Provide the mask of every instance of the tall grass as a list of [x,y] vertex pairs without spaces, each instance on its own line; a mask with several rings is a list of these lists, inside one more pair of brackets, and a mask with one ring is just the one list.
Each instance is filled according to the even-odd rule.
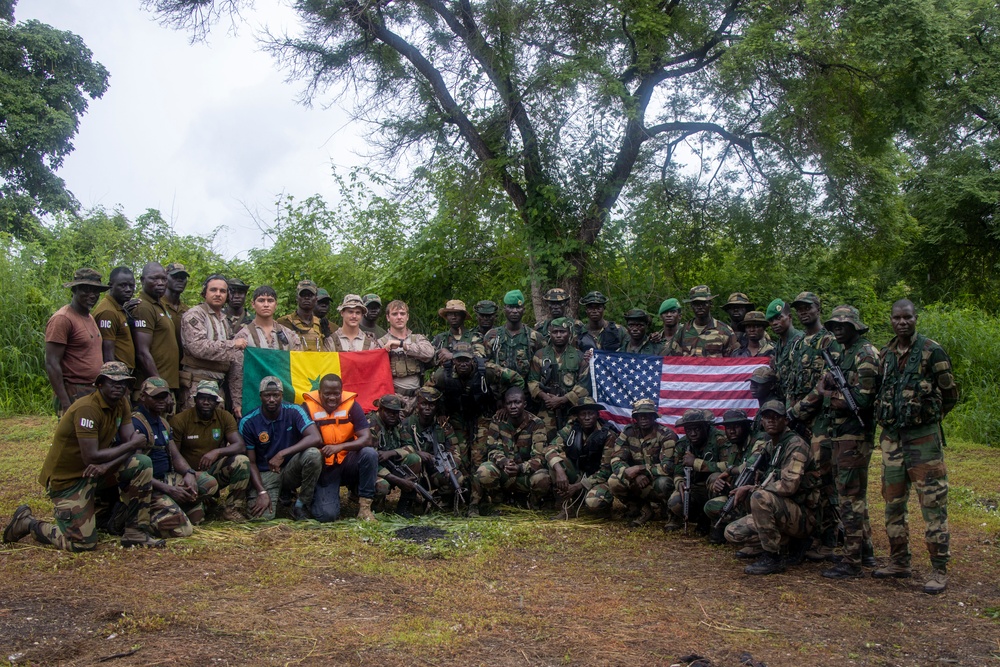
[[1000,357],[1000,318],[971,308],[950,308],[932,305],[918,314],[918,331],[939,342],[950,355],[961,394],[960,402],[945,421],[948,431],[959,437],[1000,447]]

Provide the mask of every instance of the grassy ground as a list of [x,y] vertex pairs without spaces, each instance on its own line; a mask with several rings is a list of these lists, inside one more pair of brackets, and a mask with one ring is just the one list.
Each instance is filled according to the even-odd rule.
[[[952,577],[946,594],[931,598],[918,591],[927,570],[919,508],[911,502],[915,580],[831,582],[819,576],[822,565],[807,565],[774,577],[748,578],[727,547],[713,547],[698,538],[663,534],[658,524],[632,531],[617,522],[552,522],[537,514],[511,510],[503,516],[471,520],[436,517],[362,525],[350,519],[327,527],[278,521],[261,525],[213,524],[158,551],[123,551],[112,541],[103,541],[95,553],[74,555],[37,547],[29,538],[0,552],[0,658],[20,664],[92,664],[103,658],[117,665],[308,665],[312,664],[565,665],[673,664],[694,652],[719,665],[737,665],[743,651],[770,665],[1000,665],[1000,515],[997,511],[1000,450],[952,441],[947,456],[951,481]],[[28,501],[42,516],[51,510],[35,480],[55,421],[50,418],[0,419],[0,526],[19,503]],[[884,559],[886,549],[876,461],[871,473],[872,520],[877,551]],[[448,535],[423,545],[396,538],[394,530],[415,525],[444,529]]]

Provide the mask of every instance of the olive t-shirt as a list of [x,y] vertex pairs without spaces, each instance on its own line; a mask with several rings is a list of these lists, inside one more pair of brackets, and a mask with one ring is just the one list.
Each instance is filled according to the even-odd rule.
[[202,457],[211,450],[227,446],[227,438],[230,434],[238,432],[238,426],[232,414],[219,406],[208,420],[200,420],[196,408],[190,408],[179,413],[170,420],[174,440],[181,454],[192,468],[198,469]]
[[94,319],[90,314],[82,315],[69,304],[56,311],[48,321],[45,333],[45,341],[59,344],[65,346],[65,350],[61,365],[65,382],[76,384],[92,384],[99,374],[103,361],[101,334]]
[[[173,390],[179,388],[179,367],[180,357],[175,328],[180,326],[180,322],[173,319],[173,315],[165,307],[163,303],[143,291],[140,295],[140,302],[133,312],[133,325],[135,331],[152,335],[150,351],[159,374]],[[141,371],[137,373],[137,381],[140,382],[146,378],[145,372]]]
[[81,478],[86,466],[83,461],[79,442],[79,438],[97,438],[99,450],[109,448],[124,419],[131,421],[131,408],[128,398],[124,397],[114,405],[109,405],[99,390],[74,402],[60,420],[55,431],[52,444],[44,462],[39,478],[39,483],[53,491],[69,488]]
[[98,303],[93,312],[93,317],[96,322],[103,340],[114,341],[115,345],[115,360],[125,363],[130,369],[135,369],[135,350],[127,315],[121,305],[109,293]]

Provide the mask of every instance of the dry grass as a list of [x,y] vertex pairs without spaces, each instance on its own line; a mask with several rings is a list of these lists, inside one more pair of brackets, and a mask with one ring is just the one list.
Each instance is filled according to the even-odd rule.
[[[869,579],[840,583],[822,579],[816,564],[764,579],[745,576],[728,548],[712,547],[697,538],[663,534],[658,525],[631,531],[617,523],[584,521],[554,523],[527,511],[469,521],[436,516],[419,522],[449,530],[449,537],[423,546],[397,540],[391,532],[406,523],[386,521],[372,527],[347,520],[331,526],[215,524],[161,551],[129,552],[104,541],[95,554],[71,555],[31,546],[31,540],[0,552],[0,659],[19,652],[34,664],[92,664],[100,658],[139,650],[111,661],[116,665],[318,665],[322,664],[449,665],[670,665],[680,656],[697,652],[719,665],[736,665],[743,650],[771,665],[859,665],[1000,664],[1000,625],[979,612],[1000,605],[999,519],[976,500],[996,491],[995,481],[985,475],[1000,463],[1000,452],[957,442],[948,450],[953,481],[971,501],[956,503],[952,513],[954,566],[949,592],[933,599],[918,592],[919,576],[927,572],[918,510],[913,502],[916,580],[879,582]],[[3,432],[21,434],[0,440],[0,506],[6,514],[23,498],[43,512],[47,509],[33,483],[50,425],[44,420],[0,421]],[[872,520],[878,553],[887,551],[874,468]]]

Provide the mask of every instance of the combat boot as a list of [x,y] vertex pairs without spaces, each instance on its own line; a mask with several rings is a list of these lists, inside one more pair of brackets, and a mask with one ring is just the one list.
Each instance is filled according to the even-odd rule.
[[669,517],[667,521],[663,526],[663,530],[668,533],[683,529],[684,527],[677,517],[671,512]]
[[358,520],[367,521],[373,521],[377,520],[371,509],[372,499],[370,498],[359,498],[358,503],[359,507],[357,517]]
[[401,494],[395,508],[395,514],[406,519],[413,519],[415,515],[410,511],[416,496],[407,492],[406,494]]
[[480,517],[480,505],[477,503],[470,503],[468,507],[467,516],[472,518]]
[[822,571],[822,576],[833,579],[847,579],[864,577],[864,573],[860,566],[854,565],[843,561],[833,567]]
[[17,507],[9,523],[3,533],[2,539],[4,543],[13,543],[18,541],[29,534],[37,521],[32,515],[30,507],[25,504]]
[[238,523],[246,521],[246,514],[236,506],[231,504],[227,504],[222,507],[221,518],[224,521],[234,522]]
[[650,521],[654,515],[653,509],[649,503],[644,503],[641,508],[639,514],[631,523],[631,527],[641,527]]
[[163,548],[166,544],[165,540],[152,537],[140,528],[134,527],[125,527],[123,535],[121,539],[121,546],[124,548],[140,547],[155,548]]
[[862,550],[861,563],[863,567],[877,567],[878,563],[874,554],[874,545],[869,541],[864,543],[863,542]]
[[749,575],[766,575],[783,572],[785,568],[782,563],[779,554],[771,552],[764,551],[760,557],[753,563],[745,567],[744,572]]
[[293,521],[306,521],[313,518],[309,509],[304,505],[295,503],[290,510],[290,516]]
[[945,570],[940,568],[935,568],[924,585],[923,590],[926,594],[934,595],[942,593],[946,590],[947,582],[948,577]]
[[889,565],[876,569],[872,572],[871,576],[876,579],[893,578],[909,578],[912,574],[910,567],[891,562]]
[[112,535],[119,536],[124,534],[126,524],[128,520],[128,510],[127,505],[117,500],[112,508],[109,516],[105,525],[107,532]]
[[787,567],[793,567],[801,565],[805,559],[805,553],[811,543],[809,538],[803,539],[793,539],[789,542],[788,553],[783,559],[783,564]]
[[726,543],[725,534],[725,526],[721,525],[717,526],[713,526],[710,531],[708,537],[709,543],[721,545]]

